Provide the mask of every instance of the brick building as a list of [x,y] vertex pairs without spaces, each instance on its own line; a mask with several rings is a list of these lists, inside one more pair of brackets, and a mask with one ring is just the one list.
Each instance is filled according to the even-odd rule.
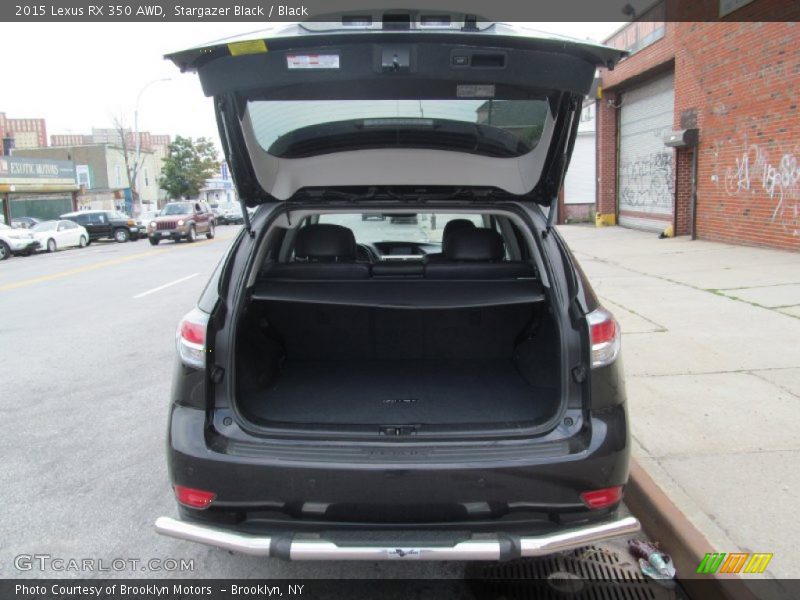
[[78,134],[54,134],[50,136],[50,145],[54,147],[84,145],[92,143],[92,138],[90,135]]
[[[691,234],[694,225],[697,238],[800,250],[800,26],[797,15],[785,15],[787,4],[768,0],[731,3],[698,3],[691,14],[692,22],[670,22],[670,5],[658,4],[610,38],[607,43],[633,52],[612,71],[601,70],[602,97],[597,103],[597,212],[614,216],[620,225],[659,232],[671,223],[677,235]],[[698,129],[699,141],[696,147],[667,147],[663,141],[674,130]],[[780,10],[786,22],[769,22]]]
[[[142,206],[126,207],[122,204],[125,190],[129,187],[123,148],[109,143],[67,146],[56,146],[34,149],[14,149],[14,157],[21,157],[67,161],[74,163],[77,181],[82,187],[84,192],[77,200],[79,207],[86,208],[108,209],[119,208],[125,210],[138,212]],[[136,188],[142,203],[154,207],[164,198],[164,192],[159,189],[158,181],[161,171],[161,161],[150,149],[141,150],[141,167],[137,176]]]
[[[8,118],[5,113],[0,112],[0,141],[8,139],[13,141],[13,147],[18,148],[38,148],[47,146],[47,136],[45,119],[41,118]],[[4,154],[2,146],[0,146],[0,154]]]

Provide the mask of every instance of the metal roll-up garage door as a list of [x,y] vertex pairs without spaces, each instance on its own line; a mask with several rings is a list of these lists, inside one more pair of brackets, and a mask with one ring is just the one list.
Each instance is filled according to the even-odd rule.
[[674,75],[669,74],[623,93],[620,111],[619,192],[619,223],[625,226],[647,230],[660,231],[673,222],[674,206],[674,154],[672,148],[664,146],[664,139],[672,130],[674,107]]

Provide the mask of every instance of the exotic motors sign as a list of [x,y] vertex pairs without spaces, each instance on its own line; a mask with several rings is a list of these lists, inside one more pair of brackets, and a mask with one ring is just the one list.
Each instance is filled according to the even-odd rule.
[[0,157],[0,180],[9,183],[15,183],[21,180],[34,180],[43,183],[50,179],[60,183],[68,182],[73,184],[76,180],[75,167],[71,161],[65,161],[16,157]]

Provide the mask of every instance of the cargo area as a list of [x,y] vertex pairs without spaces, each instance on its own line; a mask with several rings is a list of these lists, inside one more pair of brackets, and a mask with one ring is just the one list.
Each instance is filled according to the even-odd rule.
[[[409,426],[414,433],[433,431],[504,429],[543,424],[559,410],[559,347],[555,328],[543,301],[446,308],[400,308],[264,299],[268,292],[250,301],[238,337],[237,403],[241,415],[257,424],[272,426],[342,427],[385,434],[386,428]],[[407,289],[418,282],[404,282]]]

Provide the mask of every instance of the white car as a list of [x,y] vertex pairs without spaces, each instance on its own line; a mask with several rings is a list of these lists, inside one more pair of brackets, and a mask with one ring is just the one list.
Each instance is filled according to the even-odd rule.
[[69,247],[87,247],[90,236],[85,228],[70,220],[49,220],[41,223],[33,227],[30,231],[39,243],[41,248],[49,252],[54,252],[60,248]]
[[39,243],[30,232],[25,230],[12,228],[3,223],[0,223],[0,260],[6,259],[13,255],[26,255],[31,253],[39,247]]
[[159,211],[145,211],[140,213],[138,217],[136,217],[136,222],[139,229],[145,236],[146,234],[147,228],[150,222],[154,219],[160,214]]

